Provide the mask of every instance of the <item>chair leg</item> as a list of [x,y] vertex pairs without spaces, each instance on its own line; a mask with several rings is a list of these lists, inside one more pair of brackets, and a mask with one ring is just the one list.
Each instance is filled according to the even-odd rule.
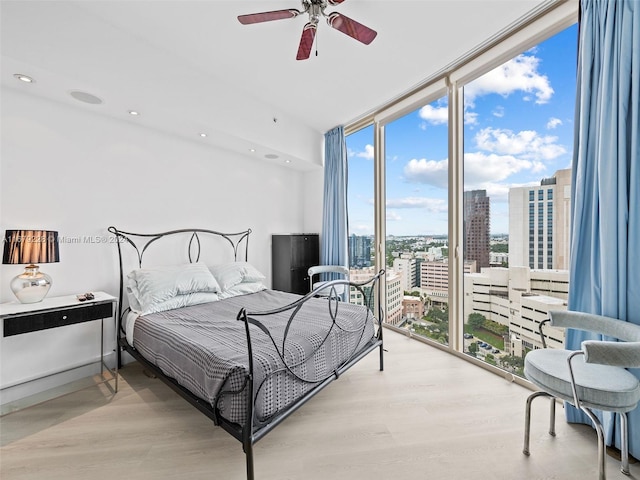
[[556,436],[555,429],[555,424],[556,402],[556,398],[552,396],[550,398],[550,420],[549,433],[550,435],[555,437]]
[[[584,407],[580,407],[581,410],[586,413],[593,423],[597,433],[598,439],[598,453],[599,475],[599,480],[606,480],[605,465],[605,452],[604,431],[601,423],[595,414],[588,408]],[[626,423],[624,428],[626,429]]]
[[625,412],[620,413],[621,435],[621,472],[625,475],[629,476],[630,474],[629,468],[628,449],[628,425],[627,416]]
[[[529,456],[530,454],[529,448],[530,438],[530,427],[531,409],[531,405],[534,399],[540,396],[550,397],[552,402],[555,401],[555,397],[548,393],[543,391],[537,391],[530,395],[527,399],[526,403],[525,422],[524,439],[523,454]],[[551,421],[552,421],[549,433],[555,436],[555,404],[552,405],[553,411],[551,415]]]

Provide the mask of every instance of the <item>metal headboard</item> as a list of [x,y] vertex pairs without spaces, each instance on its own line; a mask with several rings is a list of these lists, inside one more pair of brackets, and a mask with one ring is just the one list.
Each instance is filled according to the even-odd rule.
[[[123,311],[124,287],[124,278],[125,274],[123,263],[122,245],[127,244],[134,249],[137,256],[138,268],[142,267],[144,255],[148,252],[150,246],[155,244],[161,239],[179,235],[190,234],[186,249],[189,262],[193,263],[199,261],[201,253],[201,244],[200,237],[212,236],[221,238],[227,241],[232,249],[234,261],[248,260],[248,254],[249,235],[253,233],[251,229],[234,233],[226,233],[200,228],[174,230],[156,233],[138,233],[122,231],[111,225],[108,230],[111,234],[115,235],[118,253],[120,280],[119,291],[118,318],[118,329],[121,330],[121,326]],[[239,257],[242,251],[244,249],[244,258]]]

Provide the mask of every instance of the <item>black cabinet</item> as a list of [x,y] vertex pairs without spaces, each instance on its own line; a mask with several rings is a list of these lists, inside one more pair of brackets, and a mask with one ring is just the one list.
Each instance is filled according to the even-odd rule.
[[308,268],[319,264],[319,234],[288,234],[284,235],[272,235],[272,289],[300,294],[307,294],[310,290],[308,272]]

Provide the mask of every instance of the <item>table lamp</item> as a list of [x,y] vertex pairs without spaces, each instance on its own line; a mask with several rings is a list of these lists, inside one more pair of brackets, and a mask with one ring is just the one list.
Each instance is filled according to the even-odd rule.
[[26,264],[25,271],[11,281],[10,286],[17,299],[22,303],[34,303],[42,301],[47,294],[51,286],[52,280],[50,276],[40,271],[36,264],[59,262],[58,231],[32,230],[6,230],[4,241],[3,264]]

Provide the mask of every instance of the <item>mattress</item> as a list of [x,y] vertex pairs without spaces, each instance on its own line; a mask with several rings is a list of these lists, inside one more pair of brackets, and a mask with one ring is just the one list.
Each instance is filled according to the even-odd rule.
[[[162,372],[219,410],[221,416],[231,422],[242,425],[246,422],[248,354],[244,321],[237,321],[238,312],[245,307],[249,312],[265,311],[284,306],[300,298],[300,296],[272,290],[265,291],[138,317],[133,328],[133,345],[145,358],[159,367]],[[339,301],[335,321],[331,318],[328,299],[312,298],[302,305],[288,329],[287,324],[294,310],[272,315],[254,317],[265,325],[273,338],[256,326],[250,325],[254,363],[255,426],[265,423],[279,412],[283,411],[351,358],[356,353],[375,343],[374,318],[368,308]]]

